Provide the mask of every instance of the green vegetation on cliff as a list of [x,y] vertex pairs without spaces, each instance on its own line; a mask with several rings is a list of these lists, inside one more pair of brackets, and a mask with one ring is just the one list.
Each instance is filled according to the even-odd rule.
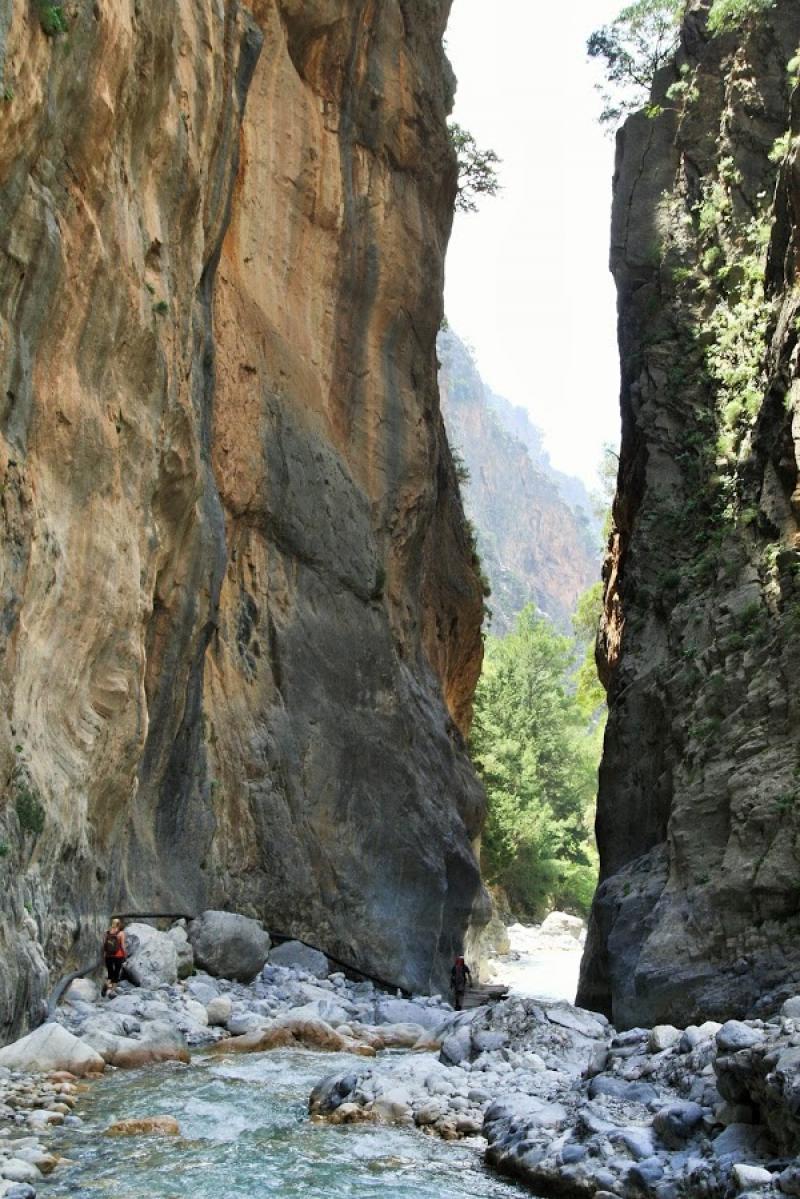
[[48,37],[55,37],[59,34],[67,32],[68,28],[67,20],[60,3],[51,3],[46,0],[39,0],[37,5],[39,20],[42,30]]
[[[782,988],[798,977],[798,826],[800,803],[797,730],[800,561],[797,446],[798,212],[796,71],[800,15],[798,3],[705,3],[690,7],[675,65],[656,78],[650,107],[664,106],[655,122],[636,115],[626,124],[616,164],[611,258],[618,290],[623,438],[600,651],[610,703],[598,797],[598,835],[604,878],[596,898],[578,1002],[607,1012],[618,1026],[747,1013],[753,1003],[780,1002]],[[747,957],[738,961],[731,947],[748,944]],[[688,82],[677,95],[669,76]]]
[[605,691],[599,679],[595,659],[595,646],[603,599],[603,583],[599,579],[579,599],[573,618],[573,627],[578,643],[585,645],[585,651],[575,676],[576,689],[575,696],[580,711],[586,720],[598,721],[598,713],[603,713],[606,701]]
[[463,212],[477,212],[477,198],[482,195],[495,196],[500,186],[496,170],[501,161],[496,152],[490,149],[484,150],[479,147],[473,134],[454,121],[448,124],[450,139],[457,156],[458,166],[458,186],[455,204],[457,210]]
[[775,0],[714,0],[709,13],[708,24],[709,31],[714,34],[729,32],[735,29],[746,20],[759,14],[774,6]]
[[656,72],[668,63],[677,49],[680,19],[685,0],[637,0],[623,8],[611,23],[593,32],[587,42],[588,57],[602,61],[607,90],[602,90],[603,107],[600,122],[617,124],[624,115],[645,105]]
[[481,861],[487,881],[504,889],[514,912],[537,919],[554,906],[588,912],[598,874],[590,829],[595,792],[599,737],[574,689],[575,646],[571,640],[556,633],[549,621],[527,606],[520,615],[512,632],[502,638],[488,637],[483,674],[477,690],[471,742],[472,755],[488,793],[489,804]]
[[[686,9],[686,0],[635,0],[621,9],[615,20],[593,32],[586,43],[588,56],[602,63],[605,84],[599,86],[603,102],[600,123],[616,125],[629,113],[644,108],[651,117],[658,117],[666,110],[662,104],[648,102],[656,73],[673,60],[680,44],[680,24]],[[707,30],[713,36],[731,32],[774,6],[776,0],[713,0],[708,10]],[[673,82],[665,97],[673,101],[697,98],[698,93],[686,77]],[[684,63],[683,72],[689,70]]]

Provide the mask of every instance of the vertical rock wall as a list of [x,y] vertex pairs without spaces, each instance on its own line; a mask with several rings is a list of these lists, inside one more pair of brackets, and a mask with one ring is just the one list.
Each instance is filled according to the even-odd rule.
[[800,984],[800,656],[800,526],[798,218],[800,214],[800,68],[796,59],[800,36],[800,8],[791,0],[781,0],[733,33],[711,38],[705,26],[707,3],[691,4],[676,63],[657,79],[653,97],[664,109],[656,119],[634,115],[619,134],[612,233],[612,265],[618,285],[623,437],[615,522],[606,569],[606,614],[598,659],[609,690],[610,716],[601,771],[598,821],[601,873],[581,980],[579,1002],[613,1013],[616,1024],[684,1023],[700,1015],[722,1017],[772,1007]]
[[249,11],[234,0],[76,0],[65,5],[68,34],[46,38],[32,5],[0,6],[0,55],[5,93],[0,161],[0,515],[0,784],[0,957],[0,1038],[34,1014],[51,970],[90,954],[109,909],[191,911],[209,905],[245,910],[409,987],[435,986],[483,896],[472,844],[482,821],[482,799],[463,748],[479,666],[482,601],[438,408],[435,345],[455,178],[444,124],[451,84],[441,47],[447,0],[257,1]]

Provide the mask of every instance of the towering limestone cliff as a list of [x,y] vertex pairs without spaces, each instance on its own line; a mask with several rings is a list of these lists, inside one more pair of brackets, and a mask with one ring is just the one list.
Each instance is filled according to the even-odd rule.
[[800,88],[800,8],[794,0],[778,0],[732,32],[710,37],[705,2],[690,5],[677,62],[656,79],[654,98],[664,110],[656,119],[634,115],[619,134],[612,235],[612,264],[619,291],[623,440],[614,529],[606,567],[605,620],[598,654],[610,701],[597,824],[602,873],[581,980],[579,1002],[611,1011],[619,1024],[685,1021],[769,1008],[800,985],[800,380],[797,375],[800,317]]
[[580,482],[552,469],[540,433],[520,409],[489,392],[468,349],[450,329],[439,336],[440,380],[442,407],[451,444],[456,447],[468,475],[461,483],[465,506],[474,527],[477,547],[491,588],[491,632],[501,635],[510,630],[519,611],[532,602],[564,631],[571,631],[570,618],[580,594],[597,581],[599,566],[598,538],[591,514],[591,502]]
[[245,911],[411,988],[434,988],[483,896],[473,849],[484,804],[463,748],[479,666],[482,598],[438,406],[435,337],[441,318],[442,267],[457,179],[444,123],[453,84],[440,46],[449,0],[255,0],[249,11],[235,0],[71,0],[62,8],[68,32],[47,37],[47,5],[0,3],[1,114],[0,165],[1,524],[0,725],[0,1041],[36,1013],[50,972],[95,953],[97,932],[111,910],[185,912],[213,905]]

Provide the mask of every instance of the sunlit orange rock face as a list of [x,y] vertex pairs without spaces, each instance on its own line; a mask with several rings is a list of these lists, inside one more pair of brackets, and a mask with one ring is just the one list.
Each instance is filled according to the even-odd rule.
[[379,3],[205,0],[75,0],[64,7],[69,34],[46,38],[30,5],[13,5],[5,46],[0,163],[0,465],[2,469],[0,799],[0,956],[0,1034],[9,1035],[36,1012],[50,970],[88,955],[109,910],[188,913],[209,905],[249,912],[396,983],[420,989],[442,984],[444,966],[483,903],[473,848],[484,805],[463,747],[481,655],[481,598],[439,411],[434,350],[456,173],[444,126],[452,82],[440,47],[448,2],[384,0]]

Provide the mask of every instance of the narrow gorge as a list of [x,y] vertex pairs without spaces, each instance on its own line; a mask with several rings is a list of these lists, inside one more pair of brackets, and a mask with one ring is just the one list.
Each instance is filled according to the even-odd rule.
[[[603,712],[591,659],[601,521],[575,464],[554,469],[537,422],[559,396],[544,394],[535,417],[492,392],[444,316],[445,257],[467,170],[494,197],[496,157],[453,121],[456,82],[445,43],[452,0],[0,0],[0,1199],[106,1193],[134,1163],[142,1199],[315,1195],[511,1199],[521,1184],[540,1199],[779,1199],[800,1195],[800,12],[797,0],[635,0],[588,42],[620,80],[653,90],[617,129],[610,250],[618,303],[622,440],[604,564],[596,662],[608,699],[594,844],[589,830]],[[519,915],[547,919],[533,936],[582,960],[578,996],[478,978],[497,901],[516,894]],[[590,356],[562,366],[584,403],[599,402]],[[531,358],[557,351],[531,336]]]

